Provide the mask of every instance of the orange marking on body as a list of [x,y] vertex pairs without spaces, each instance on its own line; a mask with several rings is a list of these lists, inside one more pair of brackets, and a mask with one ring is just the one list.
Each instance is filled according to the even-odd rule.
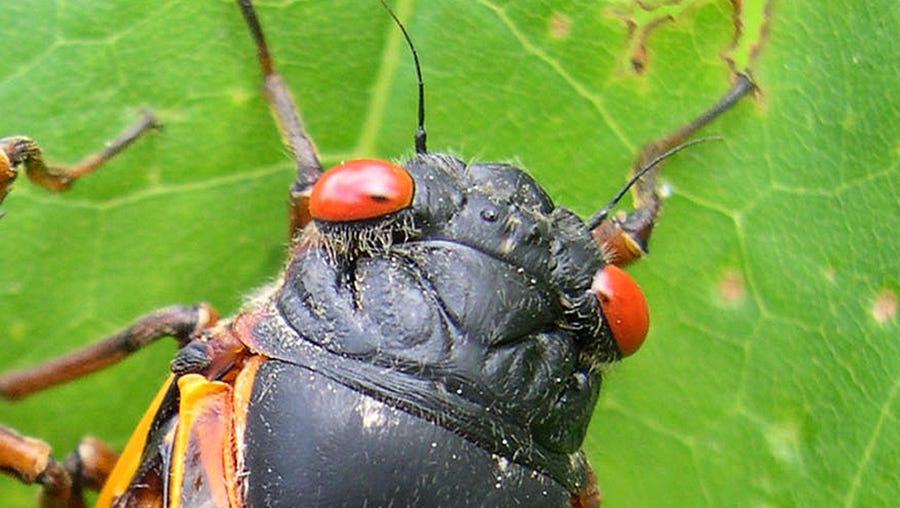
[[115,466],[103,487],[98,497],[95,508],[107,508],[112,506],[113,501],[127,490],[140,463],[148,432],[151,424],[159,408],[174,379],[173,375],[169,375],[132,433]]
[[181,397],[179,409],[179,423],[173,450],[173,460],[170,472],[169,508],[180,508],[183,502],[199,495],[212,503],[208,506],[227,508],[231,506],[227,485],[235,480],[235,470],[226,466],[229,462],[233,467],[234,461],[225,459],[226,455],[233,453],[231,438],[232,426],[231,386],[219,381],[210,381],[198,374],[187,374],[177,380]]

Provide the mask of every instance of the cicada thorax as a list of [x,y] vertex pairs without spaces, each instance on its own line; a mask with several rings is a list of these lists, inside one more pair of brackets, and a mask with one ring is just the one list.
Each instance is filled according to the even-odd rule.
[[[282,283],[260,310],[261,318],[248,339],[248,348],[278,361],[271,375],[285,379],[303,379],[346,403],[359,415],[374,404],[382,404],[388,421],[426,429],[428,438],[456,436],[479,451],[463,462],[432,461],[433,466],[416,472],[424,478],[450,478],[465,468],[497,472],[498,464],[513,464],[535,478],[535,491],[547,492],[547,481],[575,493],[585,482],[586,464],[580,448],[600,385],[600,367],[619,355],[591,288],[594,275],[603,265],[599,250],[582,221],[563,208],[555,207],[544,191],[520,169],[506,164],[469,164],[447,155],[420,155],[404,164],[415,186],[410,206],[378,217],[339,222],[316,220],[295,243]],[[364,435],[374,427],[359,427],[345,454],[366,453]],[[432,460],[433,448],[448,446],[443,438],[418,444],[422,460]],[[384,425],[371,445],[397,429],[393,423]],[[484,481],[484,492],[494,488],[495,481]],[[326,430],[337,423],[318,422]],[[299,463],[284,464],[286,471]]]

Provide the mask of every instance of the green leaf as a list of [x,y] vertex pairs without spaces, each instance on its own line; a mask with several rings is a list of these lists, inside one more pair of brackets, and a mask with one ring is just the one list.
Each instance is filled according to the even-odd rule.
[[[425,69],[430,147],[475,160],[515,160],[533,172],[556,200],[586,215],[605,203],[622,182],[638,147],[687,121],[726,90],[730,73],[723,54],[752,67],[761,92],[705,131],[725,138],[695,147],[668,162],[663,174],[671,191],[647,258],[632,270],[648,294],[652,314],[651,336],[639,354],[610,369],[586,444],[608,506],[890,506],[900,495],[895,473],[900,469],[900,346],[896,308],[900,269],[896,76],[900,75],[894,36],[900,32],[900,13],[894,2],[775,2],[765,12],[760,2],[745,2],[744,31],[732,53],[732,2],[686,1],[645,12],[630,1],[503,1],[433,2],[402,0],[398,8],[415,40]],[[152,134],[64,194],[52,196],[21,179],[3,205],[0,223],[0,369],[26,366],[112,333],[150,309],[177,302],[209,301],[225,314],[236,311],[244,295],[277,276],[286,242],[286,191],[293,172],[258,90],[255,54],[235,6],[228,2],[48,2],[34,0],[4,5],[5,23],[0,35],[0,135],[28,134],[56,161],[75,161],[129,124],[144,106],[153,109],[165,123],[164,131]],[[261,2],[260,11],[279,67],[298,96],[303,115],[327,164],[357,156],[403,157],[412,153],[416,94],[411,59],[378,2]],[[52,443],[61,458],[89,432],[119,448],[167,372],[174,345],[165,341],[111,369],[14,404],[0,401],[0,421]],[[0,497],[6,506],[31,506],[36,490],[0,478]]]

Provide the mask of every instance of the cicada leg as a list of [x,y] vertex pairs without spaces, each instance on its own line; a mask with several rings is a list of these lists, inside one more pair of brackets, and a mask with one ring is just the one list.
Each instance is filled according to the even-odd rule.
[[5,198],[18,174],[17,167],[23,166],[27,177],[39,186],[54,192],[67,190],[75,180],[92,172],[102,165],[150,130],[161,127],[158,121],[150,112],[144,112],[138,120],[129,126],[113,139],[104,145],[102,149],[85,157],[79,162],[69,166],[50,165],[46,163],[41,149],[35,141],[25,136],[13,136],[0,138],[0,203]]
[[593,215],[587,222],[608,263],[619,265],[624,265],[640,258],[647,252],[649,238],[657,219],[662,201],[657,182],[661,160],[675,151],[693,134],[729,109],[755,87],[749,77],[743,74],[736,74],[735,84],[712,106],[686,125],[667,135],[642,147],[632,168],[632,175],[641,174],[630,187],[634,202],[634,211],[609,216],[610,209],[620,196],[616,197],[611,203]]
[[[78,378],[117,362],[159,338],[172,336],[183,346],[203,330],[215,324],[218,318],[216,312],[205,303],[193,306],[171,306],[158,310],[140,318],[127,328],[93,344],[38,365],[22,369],[0,373],[0,395],[9,399],[16,399],[46,388]],[[50,446],[45,442],[21,435],[0,425],[0,470],[29,484],[36,483],[43,485],[41,507],[73,508],[84,506],[81,496],[82,488],[97,489],[102,486],[117,460],[118,455],[95,438],[86,437],[65,463],[59,463],[52,457]]]
[[176,338],[181,345],[185,344],[197,333],[215,323],[218,318],[217,313],[207,303],[191,306],[177,305],[163,308],[148,314],[135,321],[131,326],[97,342],[37,365],[21,369],[0,373],[0,395],[8,399],[17,399],[37,391],[87,375],[119,361],[143,347],[160,338],[168,336]]
[[0,426],[0,469],[18,478],[26,484],[39,483],[43,488],[38,505],[43,508],[81,508],[85,506],[82,495],[82,488],[98,489],[103,484],[116,463],[118,455],[98,439],[86,436],[63,463],[58,462],[51,456],[51,447],[45,442],[21,435],[10,429]]
[[317,156],[315,146],[306,132],[294,98],[281,76],[275,69],[258,17],[250,0],[237,0],[255,44],[259,61],[263,76],[263,94],[269,104],[282,135],[283,141],[295,161],[296,176],[290,190],[290,232],[292,236],[306,225],[311,219],[309,211],[309,194],[314,184],[323,171]]

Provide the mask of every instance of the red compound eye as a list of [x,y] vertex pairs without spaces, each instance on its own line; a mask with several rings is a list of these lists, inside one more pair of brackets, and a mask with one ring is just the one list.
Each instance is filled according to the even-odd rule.
[[400,210],[410,205],[413,195],[413,182],[411,176],[403,167],[386,161],[374,159],[357,159],[337,165],[322,175],[315,184],[310,195],[309,210],[314,219],[326,221],[351,221],[375,218]]
[[643,343],[649,329],[649,313],[647,304],[641,289],[634,280],[625,271],[614,265],[607,265],[596,274],[592,285],[592,289],[597,297],[615,340],[623,356],[629,356],[638,350]]

